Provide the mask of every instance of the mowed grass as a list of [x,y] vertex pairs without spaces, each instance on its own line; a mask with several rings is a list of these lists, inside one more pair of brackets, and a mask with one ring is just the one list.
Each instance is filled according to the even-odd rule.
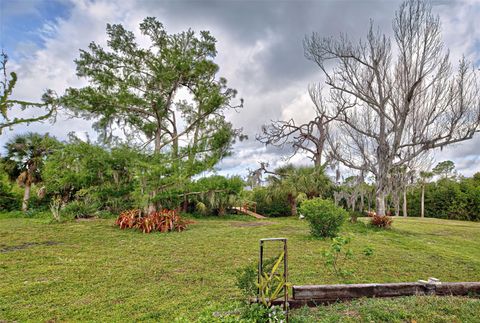
[[[114,220],[99,220],[70,222],[55,224],[33,219],[0,218],[0,321],[132,321],[145,320],[168,322],[180,317],[192,320],[208,307],[219,307],[241,298],[241,293],[235,286],[236,269],[256,260],[258,255],[258,239],[269,237],[288,237],[289,281],[295,284],[327,284],[344,282],[326,269],[321,254],[331,241],[311,239],[307,222],[293,218],[257,220],[241,216],[196,219],[186,232],[162,234],[143,234],[137,231],[119,229],[113,225]],[[445,281],[480,281],[480,223],[452,221],[433,219],[399,218],[394,220],[393,229],[387,231],[369,228],[362,223],[345,225],[341,234],[352,236],[351,247],[356,257],[346,265],[356,272],[349,282],[404,282],[435,277]],[[304,317],[306,321],[316,320],[387,321],[414,319],[419,322],[438,317],[447,321],[462,321],[480,317],[480,300],[475,298],[406,297],[389,300],[363,300],[306,311],[297,311],[299,318]],[[362,250],[367,246],[375,249],[372,257],[363,256]]]

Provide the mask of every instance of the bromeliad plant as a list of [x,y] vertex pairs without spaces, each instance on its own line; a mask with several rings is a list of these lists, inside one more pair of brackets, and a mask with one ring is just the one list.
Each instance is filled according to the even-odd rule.
[[175,210],[163,210],[159,212],[152,212],[146,216],[142,216],[141,210],[130,210],[121,213],[114,224],[118,225],[121,229],[132,228],[136,228],[145,233],[149,233],[153,231],[166,232],[175,231],[180,232],[186,229],[187,225],[191,223],[191,221],[187,221],[181,218]]
[[258,288],[259,292],[259,300],[265,307],[269,308],[272,306],[272,302],[279,297],[283,296],[282,291],[283,293],[285,287],[289,288],[291,284],[285,281],[284,275],[278,273],[277,271],[280,265],[283,261],[285,253],[283,251],[269,272],[261,272],[259,276],[259,282],[256,284]]

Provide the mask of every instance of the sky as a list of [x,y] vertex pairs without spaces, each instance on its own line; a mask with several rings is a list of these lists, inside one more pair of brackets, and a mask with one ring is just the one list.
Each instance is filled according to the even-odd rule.
[[[195,31],[209,30],[218,41],[216,63],[220,66],[219,75],[227,78],[230,87],[236,88],[244,102],[242,111],[230,113],[227,117],[237,129],[242,127],[249,140],[235,144],[232,156],[223,160],[217,167],[220,174],[246,174],[248,169],[256,169],[259,161],[269,161],[272,168],[285,163],[310,164],[305,155],[298,155],[287,161],[288,150],[265,146],[255,140],[255,135],[259,133],[262,125],[271,121],[293,118],[299,122],[308,120],[315,114],[307,91],[310,84],[322,82],[320,70],[304,57],[303,38],[315,31],[326,36],[337,36],[341,33],[347,33],[351,39],[358,39],[365,36],[371,19],[387,35],[391,34],[392,19],[401,1],[393,0],[326,0],[306,1],[300,0],[284,1],[262,0],[187,1],[125,0],[121,1],[85,0],[0,0],[1,46],[9,56],[9,69],[18,73],[19,81],[14,93],[14,98],[38,101],[45,88],[53,89],[60,95],[66,88],[86,85],[85,81],[76,77],[74,60],[79,54],[79,49],[86,49],[91,41],[106,45],[106,23],[121,23],[128,29],[138,33],[138,25],[146,16],[156,16],[164,25],[169,33],[176,33],[191,28]],[[433,10],[441,17],[444,43],[450,50],[452,61],[457,61],[463,55],[480,66],[480,0],[466,0],[450,1],[433,1]],[[42,133],[47,132],[63,140],[72,131],[82,138],[97,138],[91,127],[91,121],[73,118],[62,111],[54,124],[40,123],[18,126],[0,136],[0,147],[13,135],[31,131]],[[452,160],[461,174],[469,176],[480,170],[480,133],[471,140],[434,152],[435,161]]]

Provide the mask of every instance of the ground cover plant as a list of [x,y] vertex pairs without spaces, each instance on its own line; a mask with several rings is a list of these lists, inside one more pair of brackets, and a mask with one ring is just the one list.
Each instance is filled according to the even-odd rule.
[[[258,256],[258,239],[282,235],[289,239],[289,281],[295,284],[323,284],[342,283],[342,278],[338,277],[325,267],[322,252],[330,247],[331,240],[311,239],[307,222],[292,218],[275,218],[256,220],[244,216],[200,217],[184,232],[142,234],[137,231],[121,230],[114,226],[114,219],[99,219],[54,223],[48,218],[11,218],[5,213],[0,218],[0,275],[0,320],[22,321],[35,320],[59,320],[88,321],[137,320],[171,322],[182,317],[189,322],[204,315],[207,310],[221,311],[234,302],[244,300],[241,290],[235,286],[237,270],[255,261]],[[359,257],[351,264],[354,274],[349,278],[352,283],[415,281],[432,276],[445,281],[480,281],[480,223],[436,219],[400,218],[395,221],[391,230],[380,230],[369,226],[366,219],[360,219],[357,224],[346,223],[338,234],[342,236],[349,235],[353,239],[350,247],[353,253],[360,255],[367,246],[376,250],[370,257]],[[412,319],[425,322],[430,318],[464,321],[480,316],[480,300],[463,298],[412,297],[390,300],[368,300],[322,307],[309,311],[294,311],[292,315],[321,320],[334,321],[339,317],[346,320],[374,321]]]

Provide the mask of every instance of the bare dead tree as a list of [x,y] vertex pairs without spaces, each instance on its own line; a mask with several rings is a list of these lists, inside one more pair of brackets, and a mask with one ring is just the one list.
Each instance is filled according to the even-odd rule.
[[299,125],[293,118],[286,121],[281,120],[273,121],[268,125],[263,125],[261,131],[256,137],[257,140],[266,145],[270,145],[282,148],[289,145],[293,150],[292,156],[301,151],[306,152],[309,158],[313,161],[315,166],[322,166],[322,158],[324,155],[326,139],[329,128],[329,123],[333,121],[334,117],[327,115],[324,101],[321,95],[321,88],[317,85],[311,85],[309,88],[309,93],[314,106],[315,116],[311,121]]
[[474,66],[462,57],[455,75],[441,37],[441,28],[439,17],[434,15],[430,4],[420,0],[407,0],[400,6],[393,21],[393,41],[371,25],[366,39],[354,43],[345,35],[335,38],[326,38],[314,33],[304,41],[305,56],[318,65],[325,77],[329,88],[331,105],[329,115],[339,115],[335,119],[335,133],[327,136],[332,156],[349,168],[372,173],[375,177],[377,214],[385,216],[385,197],[388,192],[388,175],[392,169],[405,165],[427,151],[470,139],[480,130],[480,91]]

